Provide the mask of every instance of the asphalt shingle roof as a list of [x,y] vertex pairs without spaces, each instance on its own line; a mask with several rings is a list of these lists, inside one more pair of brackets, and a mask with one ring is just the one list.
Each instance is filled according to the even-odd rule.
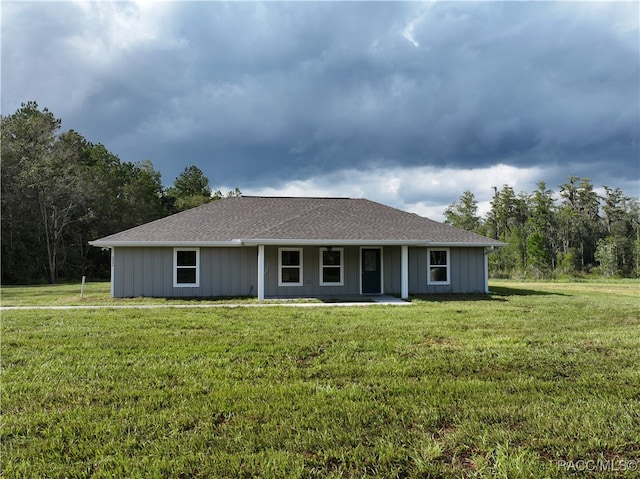
[[194,243],[250,243],[259,240],[270,242],[297,240],[309,242],[326,240],[369,243],[377,241],[383,242],[439,244],[466,244],[480,246],[500,245],[500,242],[410,213],[364,199],[338,198],[299,198],[242,196],[222,199],[112,235],[97,240],[91,243],[96,246],[164,245]]

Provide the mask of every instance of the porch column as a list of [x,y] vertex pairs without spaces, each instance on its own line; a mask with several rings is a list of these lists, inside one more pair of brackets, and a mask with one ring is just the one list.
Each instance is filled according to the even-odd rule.
[[258,300],[260,301],[264,300],[264,276],[265,272],[264,267],[264,245],[258,245],[258,271],[257,288]]
[[401,299],[408,299],[409,295],[409,284],[408,261],[408,245],[402,245],[401,248]]
[[489,253],[494,249],[492,247],[488,252],[485,248],[484,253],[484,272],[485,294],[489,294],[488,275],[488,257]]
[[110,251],[111,255],[110,262],[111,262],[110,267],[110,297],[113,298],[115,297],[115,260],[116,262],[115,253],[115,247],[112,246]]

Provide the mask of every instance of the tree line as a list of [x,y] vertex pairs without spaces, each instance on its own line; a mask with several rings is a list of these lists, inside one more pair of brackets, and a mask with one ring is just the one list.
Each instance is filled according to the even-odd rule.
[[[109,278],[109,253],[88,246],[89,241],[224,197],[221,191],[212,192],[208,180],[197,166],[188,166],[170,187],[163,188],[160,172],[155,169],[151,161],[123,162],[103,145],[92,143],[74,130],[60,132],[62,121],[46,108],[40,109],[35,101],[25,102],[14,114],[1,117],[1,236],[2,284],[29,284],[47,281],[74,280],[83,276]],[[242,195],[237,187],[226,196]]]
[[[238,188],[223,195],[221,191],[212,192],[207,178],[197,166],[188,166],[175,180],[171,187],[163,187],[161,176],[150,160],[123,162],[103,145],[92,143],[74,130],[60,132],[62,122],[46,108],[40,109],[35,101],[25,103],[13,114],[1,117],[1,284],[31,284],[45,281],[74,280],[82,277],[109,278],[109,253],[88,246],[89,241],[227,196],[242,195]],[[503,241],[508,244],[490,255],[490,272],[493,277],[523,277],[542,278],[598,272],[603,275],[640,277],[640,207],[637,199],[626,196],[621,189],[604,186],[604,195],[598,196],[590,179],[570,176],[556,194],[542,181],[534,192],[516,194],[512,187],[505,185],[499,191],[496,187],[489,213],[482,219],[478,213],[478,203],[473,193],[467,191],[445,210],[445,223]]]
[[628,197],[620,188],[603,186],[604,194],[600,195],[595,191],[592,180],[569,176],[565,184],[560,185],[557,193],[547,187],[545,182],[538,182],[535,192],[516,194],[512,187],[505,185],[499,191],[496,187],[489,213],[482,219],[478,213],[478,203],[473,193],[465,191],[458,200],[447,207],[445,213],[446,223],[508,243],[489,256],[489,264],[492,277],[540,279],[596,273],[603,276],[640,277],[640,205],[637,198]]

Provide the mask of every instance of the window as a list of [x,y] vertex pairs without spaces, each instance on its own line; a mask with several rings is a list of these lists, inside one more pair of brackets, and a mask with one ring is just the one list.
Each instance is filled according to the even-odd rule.
[[174,287],[199,287],[199,248],[174,248],[174,269],[173,271]]
[[445,285],[450,284],[450,258],[449,249],[428,249],[428,271],[427,284],[431,284],[436,285],[440,284]]
[[290,249],[279,248],[279,286],[303,286],[303,270],[302,266],[303,254],[302,248],[288,248]]
[[343,248],[320,248],[320,258],[319,262],[320,266],[320,286],[341,286],[344,284],[343,279]]

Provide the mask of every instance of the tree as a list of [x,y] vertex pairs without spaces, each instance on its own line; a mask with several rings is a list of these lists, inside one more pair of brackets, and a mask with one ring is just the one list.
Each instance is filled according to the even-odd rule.
[[[560,232],[559,232],[562,244],[562,256],[564,267],[567,268],[567,258],[571,258],[575,261],[577,251],[575,246],[578,242],[579,230],[579,212],[577,202],[577,191],[576,182],[580,179],[574,176],[569,176],[568,182],[560,186],[560,195],[562,199],[561,207],[559,212]],[[573,264],[570,270],[575,270],[577,265]]]
[[495,239],[504,240],[514,228],[520,228],[525,224],[527,216],[527,196],[523,193],[518,196],[514,192],[513,188],[508,185],[503,185],[502,190],[496,192],[491,203],[491,209],[487,217],[486,224],[487,232]]
[[191,165],[184,170],[176,179],[174,183],[174,187],[178,195],[182,197],[195,196],[211,197],[211,189],[209,186],[209,181],[198,167]]
[[[597,262],[603,274],[609,275],[616,274],[640,277],[640,204],[637,199],[626,196],[621,189],[604,186],[605,193],[603,197],[599,197],[589,179],[569,176],[567,182],[560,186],[560,202],[544,182],[538,182],[536,190],[532,194],[521,193],[517,195],[510,186],[504,184],[501,190],[496,189],[490,210],[476,231],[508,244],[489,256],[489,267],[491,276],[512,277],[522,273],[540,278],[551,276],[556,272],[567,274],[586,272]],[[449,205],[445,211],[446,222],[455,226],[465,225],[465,219],[474,217],[475,197],[466,190],[459,201]]]
[[617,247],[615,237],[609,235],[607,238],[599,240],[595,254],[595,259],[600,263],[600,271],[604,276],[609,277],[618,273],[618,268]]
[[502,276],[509,276],[525,268],[526,260],[526,233],[523,229],[528,217],[527,204],[527,195],[523,193],[516,195],[512,187],[505,184],[501,190],[496,192],[491,203],[491,209],[487,216],[484,227],[487,235],[495,239],[507,242],[509,246],[500,248],[497,252],[491,255],[489,259],[491,267]]
[[173,186],[165,191],[165,195],[171,199],[167,202],[174,211],[180,211],[207,203],[213,200],[208,178],[203,173],[198,167],[192,165],[186,168],[176,179]]
[[627,208],[628,222],[629,220],[631,230],[630,237],[632,241],[632,261],[630,274],[634,277],[640,277],[640,204],[637,199],[633,198],[627,202]]
[[155,169],[153,164],[149,159],[134,163],[125,163],[122,165],[124,172],[124,180],[122,186],[122,197],[129,210],[123,219],[129,227],[136,226],[159,218],[167,214],[163,209],[163,190],[162,186],[161,173]]
[[453,203],[447,207],[444,213],[445,217],[445,223],[461,229],[474,232],[478,231],[481,225],[481,219],[478,215],[478,203],[473,193],[469,191],[465,191],[458,201]]
[[[605,194],[602,198],[604,202],[602,207],[604,227],[607,235],[606,240],[608,245],[613,245],[616,255],[616,272],[632,276],[635,269],[635,251],[634,241],[640,233],[637,226],[638,222],[638,216],[637,201],[625,195],[621,189],[604,186]],[[602,254],[595,257],[600,263],[602,270],[603,264],[598,258],[602,258]],[[599,240],[597,249],[602,250]]]
[[527,264],[530,270],[538,279],[547,277],[553,269],[548,241],[544,234],[535,230],[534,232],[527,237]]
[[35,191],[39,213],[47,251],[47,268],[48,280],[51,284],[56,282],[61,268],[65,263],[67,251],[65,241],[73,223],[81,221],[88,211],[89,194],[87,186],[86,166],[82,160],[87,141],[73,130],[60,135],[49,153],[33,162],[33,168],[29,173],[30,183],[29,187]]
[[562,228],[561,232],[564,255],[572,250],[577,261],[576,269],[587,272],[595,260],[594,256],[601,226],[599,214],[599,198],[589,178],[583,178],[577,186],[578,177],[570,176],[568,183],[561,185],[560,194],[563,199],[560,215]]
[[552,190],[547,189],[546,183],[541,181],[537,183],[538,189],[529,197],[529,216],[526,223],[527,236],[527,247],[526,252],[527,264],[532,272],[539,277],[547,277],[555,267],[555,257],[557,238],[557,221]]
[[61,278],[77,278],[91,271],[108,272],[109,256],[87,244],[89,240],[110,234],[163,216],[161,176],[150,161],[135,163],[123,163],[102,145],[93,145],[75,131],[58,133],[62,122],[45,108],[41,111],[36,102],[26,102],[12,115],[1,117],[2,223],[2,283],[33,283],[44,279],[52,283]]
[[605,185],[603,187],[605,191],[604,202],[602,209],[608,235],[627,235],[625,220],[626,218],[625,203],[631,199],[626,196],[620,188],[613,189]]
[[[45,108],[41,111],[35,101],[24,103],[14,114],[1,118],[2,143],[1,147],[2,193],[2,271],[3,281],[22,280],[33,281],[51,266],[51,261],[42,261],[45,243],[42,239],[46,232],[51,233],[51,228],[43,228],[43,221],[48,219],[46,202],[48,197],[43,187],[43,178],[39,166],[45,166],[52,157],[57,134],[61,121]],[[50,280],[55,277],[55,269],[46,273]],[[51,250],[51,237],[45,245]]]
[[580,232],[580,240],[579,240],[582,264],[581,265],[584,270],[588,270],[595,261],[594,255],[596,250],[598,239],[602,233],[601,224],[599,213],[600,208],[599,197],[595,191],[592,182],[587,178],[583,178],[580,183],[578,189],[578,205],[580,213],[580,220],[579,224]]
[[2,119],[2,130],[3,214],[2,219],[3,241],[3,280],[9,278],[32,281],[44,272],[48,281],[52,283],[56,281],[65,264],[69,251],[68,244],[73,224],[81,221],[88,211],[91,183],[86,176],[87,166],[85,160],[86,140],[79,134],[73,131],[57,134],[62,122],[45,108],[41,112],[36,102],[23,103],[17,112]]

